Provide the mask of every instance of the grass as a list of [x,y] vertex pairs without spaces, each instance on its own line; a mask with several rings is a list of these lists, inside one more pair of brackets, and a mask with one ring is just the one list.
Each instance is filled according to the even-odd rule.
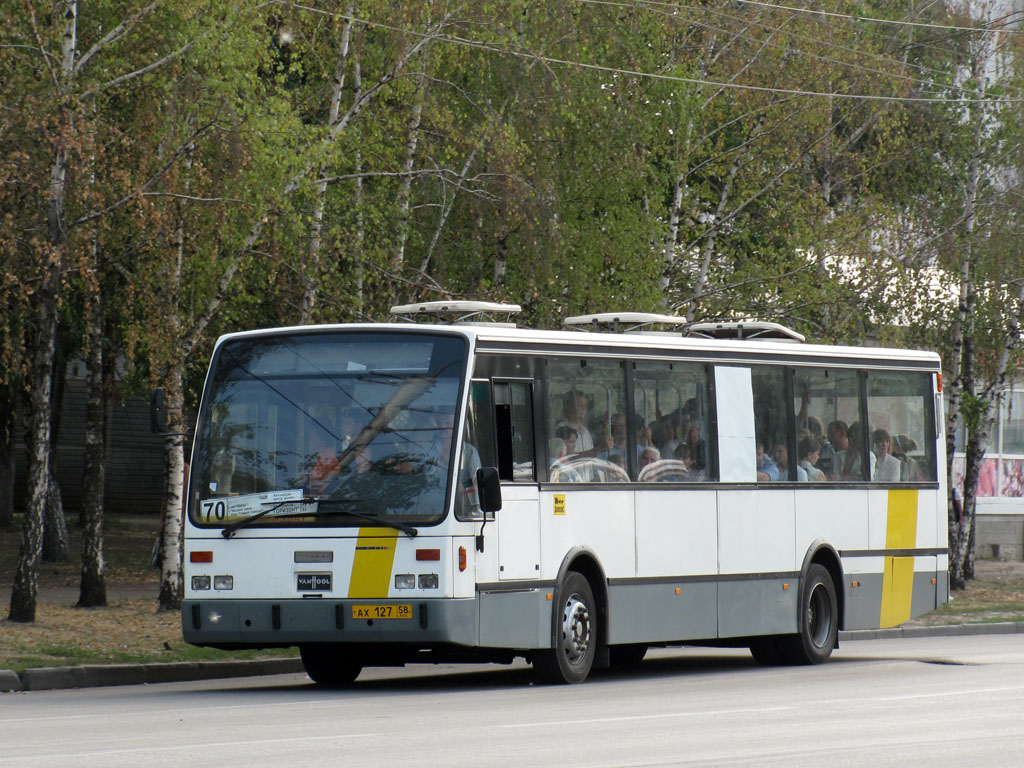
[[[193,647],[182,641],[178,612],[158,612],[159,572],[149,565],[159,521],[149,516],[124,516],[105,520],[105,559],[109,606],[101,608],[76,608],[80,570],[81,544],[79,529],[69,521],[72,557],[65,563],[45,563],[41,569],[36,621],[28,625],[0,619],[0,669],[12,669],[21,674],[27,668],[89,664],[103,664],[265,658],[296,655],[295,648],[229,652]],[[977,561],[976,578],[945,607],[910,622],[916,626],[1013,621],[1024,622],[1024,562]],[[20,528],[0,529],[0,616],[6,617],[20,543]]]
[[1010,622],[1024,622],[1024,562],[980,560],[976,562],[975,579],[968,582],[966,590],[954,592],[949,603],[935,611],[912,622],[918,625]]

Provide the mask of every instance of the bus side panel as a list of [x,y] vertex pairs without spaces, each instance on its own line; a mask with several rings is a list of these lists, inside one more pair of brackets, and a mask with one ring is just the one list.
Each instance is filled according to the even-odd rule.
[[534,649],[551,647],[551,633],[552,603],[546,598],[551,589],[522,589],[515,591],[481,591],[479,595],[479,644],[484,647]]
[[713,577],[718,571],[718,543],[717,494],[714,490],[639,490],[635,492],[637,563],[637,577],[703,576]]
[[796,558],[794,537],[795,515],[795,491],[791,489],[725,490],[719,493],[719,548],[718,635],[724,638],[796,631],[798,580],[794,574]]
[[799,566],[794,541],[795,511],[795,491],[791,489],[762,488],[755,490],[726,490],[719,493],[719,573],[723,575],[762,573],[789,573]]
[[636,527],[637,580],[612,581],[609,588],[608,643],[659,642],[683,639],[713,638],[717,636],[717,586],[716,581],[718,548],[717,493],[713,491],[677,489],[637,490],[634,495]]
[[883,571],[885,557],[868,557],[844,558],[843,563],[845,578],[845,620],[842,625],[845,630],[872,629],[878,628],[883,587]]
[[609,587],[609,615],[608,644],[650,642],[667,642],[689,639],[711,639],[717,636],[718,615],[716,610],[718,586],[714,581],[698,582],[682,580],[678,582],[665,581],[653,584],[635,583],[612,583]]
[[782,578],[768,579],[752,578],[722,579],[718,586],[718,636],[724,638],[769,634],[789,634],[797,631],[799,580],[795,578]]
[[636,576],[636,557],[633,491],[614,489],[572,490],[565,492],[541,492],[540,499],[542,556],[541,579],[555,580],[567,554],[577,548],[593,553],[608,579],[629,578]]
[[[869,547],[870,535],[868,508],[868,490],[853,488],[846,489],[802,487],[795,495],[796,511],[796,553],[799,559],[794,562],[794,567],[799,568],[808,549],[815,541],[823,540],[829,542],[836,550],[864,550]],[[852,565],[844,561],[844,571],[850,574]]]
[[936,598],[938,590],[937,557],[915,557],[914,577],[912,601],[910,613],[911,617],[918,616],[936,609],[938,605]]

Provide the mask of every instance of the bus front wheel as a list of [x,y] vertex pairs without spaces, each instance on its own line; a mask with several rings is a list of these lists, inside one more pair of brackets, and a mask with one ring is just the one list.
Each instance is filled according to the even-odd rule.
[[319,643],[300,645],[300,653],[304,669],[309,677],[320,686],[328,688],[336,688],[345,687],[353,683],[362,670],[362,665],[358,659],[353,657],[351,648],[338,644]]
[[795,665],[818,664],[827,660],[836,644],[839,620],[838,603],[835,586],[828,570],[820,564],[811,564],[801,586],[799,624],[798,634],[780,638],[780,648],[787,662]]
[[594,661],[598,639],[596,606],[590,584],[582,574],[570,570],[558,591],[559,603],[553,618],[555,622],[553,642],[553,648],[536,652],[533,659],[533,666],[540,681],[554,684],[579,683],[587,678]]

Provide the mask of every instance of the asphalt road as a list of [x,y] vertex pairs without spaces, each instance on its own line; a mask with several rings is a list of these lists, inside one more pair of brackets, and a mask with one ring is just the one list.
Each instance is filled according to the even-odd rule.
[[657,650],[634,674],[598,674],[581,687],[533,686],[528,667],[416,667],[365,671],[350,692],[321,691],[302,675],[8,694],[0,697],[0,766],[172,766],[360,766],[653,766],[956,766],[962,768],[1024,765],[1024,639],[1019,634],[845,642],[829,664],[812,668],[758,668],[745,650],[689,649]]

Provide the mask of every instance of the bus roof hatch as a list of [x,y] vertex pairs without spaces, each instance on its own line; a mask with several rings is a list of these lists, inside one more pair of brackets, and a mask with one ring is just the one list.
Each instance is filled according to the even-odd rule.
[[688,323],[687,318],[674,316],[640,312],[610,312],[564,318],[563,325],[576,330],[598,332],[603,330],[615,333],[645,333],[670,332],[674,335],[680,335],[681,331]]
[[[395,319],[410,322],[417,322],[421,319],[443,324],[482,324],[515,327],[515,323],[511,321],[511,317],[521,312],[521,305],[476,301],[457,301],[436,301],[394,306],[390,309],[390,315]],[[496,315],[505,315],[505,321],[491,320]]]
[[725,322],[697,323],[689,326],[686,331],[687,335],[695,337],[714,339],[766,340],[802,343],[806,340],[803,335],[787,327],[777,323],[765,321],[729,321]]

